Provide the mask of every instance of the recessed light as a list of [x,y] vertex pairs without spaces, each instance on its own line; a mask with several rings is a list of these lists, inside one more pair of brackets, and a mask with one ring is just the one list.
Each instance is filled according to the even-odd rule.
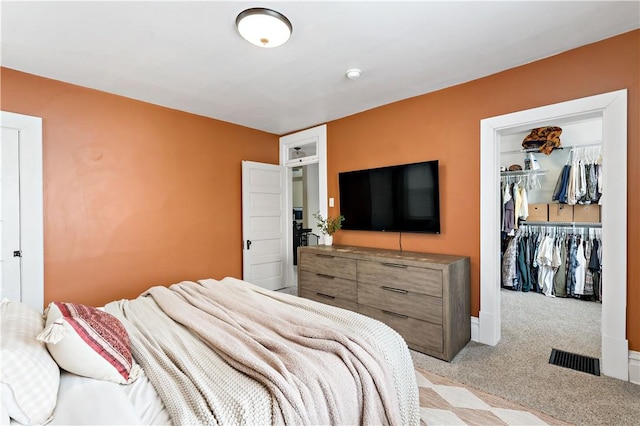
[[356,68],[351,68],[353,69],[348,69],[345,74],[346,74],[346,77],[351,80],[355,80],[359,78],[361,74],[361,70]]

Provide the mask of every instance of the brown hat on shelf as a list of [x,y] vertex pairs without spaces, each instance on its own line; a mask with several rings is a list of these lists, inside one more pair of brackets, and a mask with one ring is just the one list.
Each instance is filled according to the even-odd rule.
[[512,165],[507,169],[510,171],[521,171],[522,169],[522,167],[520,165],[516,164]]
[[530,134],[526,136],[522,143],[522,147],[527,150],[538,150],[548,156],[553,150],[561,146],[560,137],[562,130],[560,127],[550,126],[545,127],[542,127],[531,130]]

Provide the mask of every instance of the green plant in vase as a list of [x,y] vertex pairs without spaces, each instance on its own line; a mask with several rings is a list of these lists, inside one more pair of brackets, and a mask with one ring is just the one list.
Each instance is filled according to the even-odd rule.
[[325,220],[319,211],[315,213],[314,212],[313,216],[317,221],[317,225],[324,236],[324,245],[332,245],[333,239],[333,234],[340,229],[341,229],[342,223],[345,219],[343,215],[335,217],[328,216]]

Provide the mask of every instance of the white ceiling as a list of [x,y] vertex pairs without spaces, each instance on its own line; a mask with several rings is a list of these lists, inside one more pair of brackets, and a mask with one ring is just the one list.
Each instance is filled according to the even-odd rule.
[[[121,95],[281,135],[508,69],[640,27],[640,1],[536,2],[433,2],[329,1],[249,2],[245,1],[189,2],[15,2],[1,1],[1,66]],[[258,48],[241,39],[235,28],[235,17],[249,7],[269,7],[287,15],[294,28],[292,39],[282,47],[271,49]],[[362,69],[362,77],[354,82],[345,78],[345,70],[354,67]]]

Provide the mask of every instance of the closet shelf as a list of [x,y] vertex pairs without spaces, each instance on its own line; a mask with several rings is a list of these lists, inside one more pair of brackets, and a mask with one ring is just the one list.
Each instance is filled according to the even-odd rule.
[[[519,150],[515,152],[530,153],[541,153],[541,152],[539,147],[535,148],[524,148],[520,150]],[[558,150],[559,149],[561,150],[565,147],[559,146],[561,147],[554,147],[552,151]]]
[[501,176],[532,176],[543,175],[547,173],[547,170],[544,170],[540,169],[538,170],[525,170],[511,171],[507,171],[501,172]]
[[[602,146],[602,140],[597,140],[595,141],[591,141],[584,143],[573,144],[567,145],[562,145],[558,147],[554,147],[552,152],[559,150],[579,148],[583,148],[594,147]],[[501,154],[531,153],[541,153],[540,148],[523,148],[515,150],[502,151]]]

